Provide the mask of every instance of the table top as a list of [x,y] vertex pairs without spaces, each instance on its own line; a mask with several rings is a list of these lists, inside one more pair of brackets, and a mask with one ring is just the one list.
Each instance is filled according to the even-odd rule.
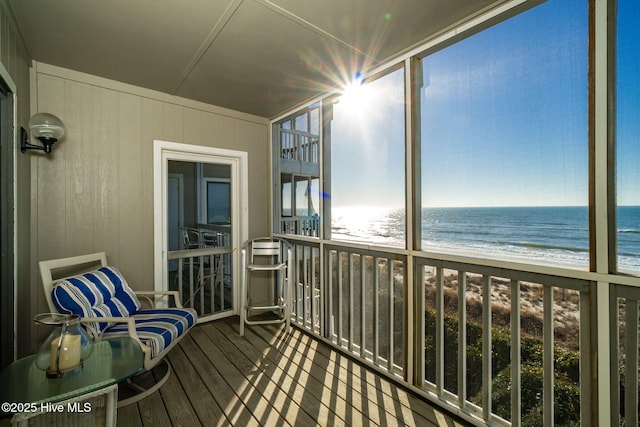
[[19,403],[37,403],[48,402],[52,403],[76,397],[128,379],[141,372],[143,367],[144,355],[137,342],[128,337],[100,341],[93,344],[93,350],[80,371],[57,378],[47,378],[45,371],[38,369],[35,363],[35,354],[18,360],[0,372],[0,402]]

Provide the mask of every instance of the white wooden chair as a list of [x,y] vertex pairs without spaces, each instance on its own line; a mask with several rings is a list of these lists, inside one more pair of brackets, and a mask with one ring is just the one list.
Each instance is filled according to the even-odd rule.
[[[290,327],[291,309],[290,297],[291,265],[292,254],[290,244],[284,239],[264,237],[247,241],[241,253],[241,274],[240,335],[243,336],[245,324],[286,323],[287,331]],[[251,277],[263,271],[262,284],[273,285],[273,302],[265,305],[253,304],[251,296]],[[251,312],[274,312],[278,313],[278,318],[250,318]]]
[[[119,402],[119,406],[125,406],[151,394],[165,383],[172,370],[164,357],[197,322],[196,310],[182,307],[177,291],[133,291],[117,269],[108,265],[105,252],[91,254],[46,261],[41,261],[39,265],[45,297],[50,311],[55,313],[74,314],[80,315],[83,323],[96,339],[107,339],[115,337],[129,336],[138,342],[144,354],[144,370],[149,371],[162,361],[167,364],[166,373],[151,389],[141,390],[139,394],[125,401]],[[156,308],[156,301],[173,298],[174,307]],[[143,309],[139,296],[149,303],[151,308]]]

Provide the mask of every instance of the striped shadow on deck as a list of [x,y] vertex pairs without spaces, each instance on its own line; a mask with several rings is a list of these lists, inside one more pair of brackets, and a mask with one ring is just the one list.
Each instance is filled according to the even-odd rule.
[[315,425],[382,426],[457,426],[462,424],[413,395],[295,328],[287,336],[281,325],[248,326],[244,339],[238,335],[238,317],[197,325],[168,355],[174,372],[164,386],[157,392],[140,402],[118,410],[117,427],[138,426],[213,426],[217,425],[246,426],[311,426]]

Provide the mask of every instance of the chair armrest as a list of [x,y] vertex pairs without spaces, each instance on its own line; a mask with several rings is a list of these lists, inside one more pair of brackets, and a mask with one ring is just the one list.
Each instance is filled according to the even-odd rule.
[[133,291],[137,296],[141,296],[148,300],[152,305],[152,307],[155,307],[155,302],[150,299],[149,296],[173,296],[174,302],[177,308],[182,308],[182,304],[181,304],[178,291]]

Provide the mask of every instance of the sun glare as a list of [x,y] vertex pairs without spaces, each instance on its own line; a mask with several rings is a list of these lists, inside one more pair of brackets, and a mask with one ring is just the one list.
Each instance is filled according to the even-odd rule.
[[373,91],[368,86],[363,84],[363,79],[357,75],[352,81],[345,85],[342,96],[339,98],[338,102],[341,108],[350,113],[359,114],[371,106],[371,102],[373,101]]

